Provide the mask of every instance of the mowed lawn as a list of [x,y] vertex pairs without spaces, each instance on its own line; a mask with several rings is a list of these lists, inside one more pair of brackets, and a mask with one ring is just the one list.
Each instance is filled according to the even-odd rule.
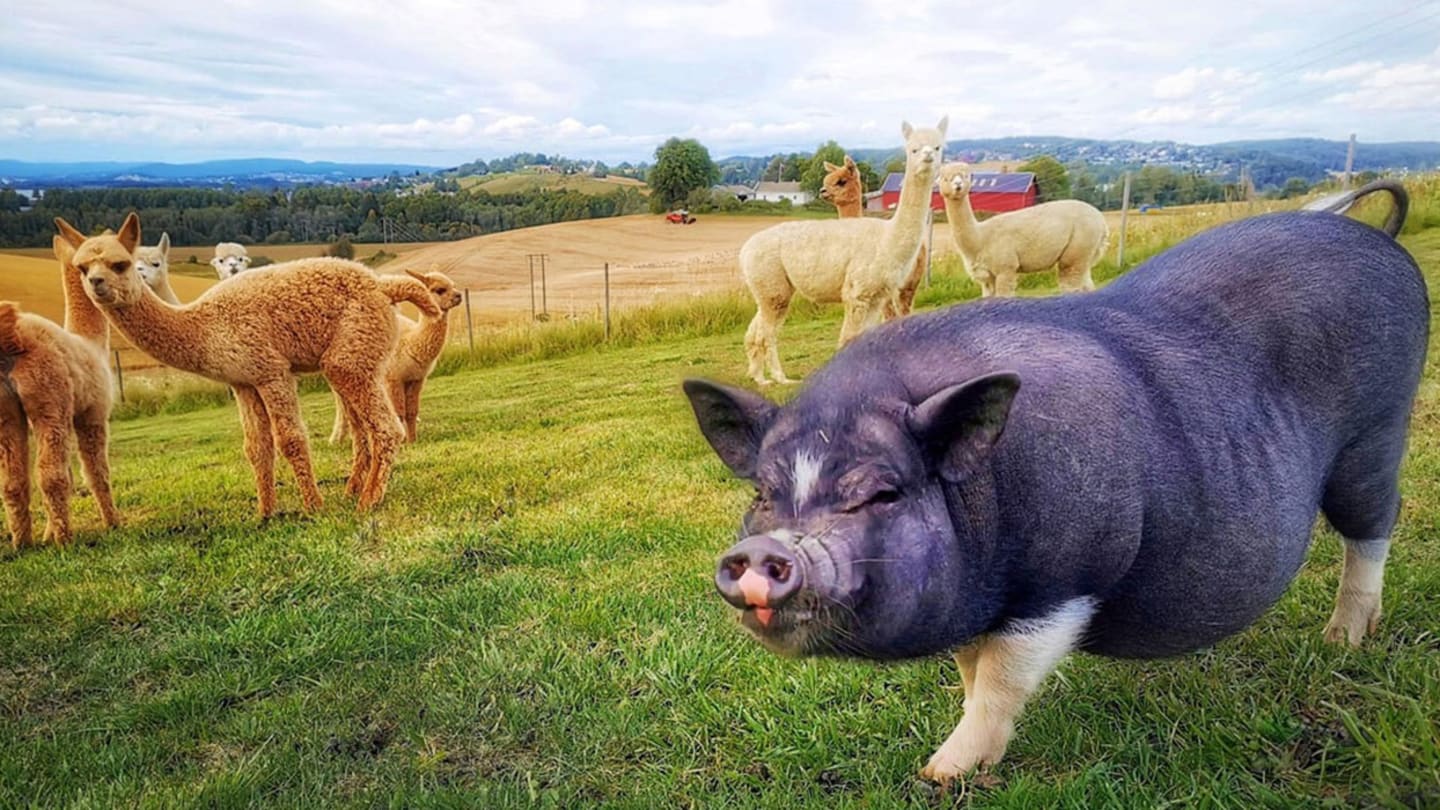
[[[289,469],[282,468],[282,503],[293,512],[262,525],[253,518],[254,492],[233,407],[116,423],[111,461],[126,529],[103,535],[90,499],[78,501],[79,544],[0,556],[0,806],[289,806],[950,807],[1273,807],[1440,806],[1440,352],[1433,346],[1405,470],[1405,508],[1388,571],[1383,626],[1358,652],[1321,642],[1341,565],[1337,537],[1321,529],[1305,570],[1278,606],[1247,631],[1199,654],[1146,663],[1073,656],[1033,700],[1004,763],[981,783],[940,796],[913,776],[960,717],[959,675],[945,658],[890,665],[776,658],[746,639],[712,590],[712,562],[730,542],[750,492],[724,469],[696,431],[678,381],[696,374],[739,382],[744,362],[739,329],[729,334],[466,371],[431,381],[417,445],[406,449],[386,502],[373,516],[356,516],[341,493],[347,453],[322,443],[332,414],[328,394],[304,398],[327,507],[316,517],[301,517]],[[780,344],[789,371],[805,374],[831,355],[839,313],[828,310],[789,323]],[[1405,238],[1440,295],[1440,228]]]

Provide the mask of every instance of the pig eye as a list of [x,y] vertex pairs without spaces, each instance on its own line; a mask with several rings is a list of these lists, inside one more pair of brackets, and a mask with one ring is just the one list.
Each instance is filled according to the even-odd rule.
[[898,502],[902,496],[901,492],[894,488],[880,488],[866,495],[855,499],[843,511],[851,514],[873,506],[884,506]]

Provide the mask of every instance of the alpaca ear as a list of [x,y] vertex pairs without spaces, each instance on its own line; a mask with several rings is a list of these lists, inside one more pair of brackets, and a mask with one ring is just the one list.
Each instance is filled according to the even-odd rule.
[[823,164],[826,173],[833,172],[840,168],[840,167],[833,164],[826,160]]
[[422,283],[428,284],[428,280],[425,276],[410,269],[405,269],[406,274]]
[[132,211],[125,219],[117,236],[118,240],[127,252],[133,253],[140,242],[141,237],[140,222],[137,214]]
[[948,125],[948,115],[941,118],[937,125],[937,129],[943,137],[947,131]]
[[167,232],[163,232],[159,242],[159,248],[163,256],[168,260],[168,256],[170,247],[170,240]]
[[60,233],[72,247],[77,247],[85,241],[85,236],[61,217],[56,217],[54,220],[56,226]]
[[845,168],[849,169],[853,169],[857,168],[857,164],[851,156],[846,155],[844,160],[844,164]]
[[913,128],[908,121],[902,121],[901,131],[904,138],[909,139],[913,132]]
[[221,268],[221,258],[217,256],[212,258],[209,262],[212,266],[218,270]]
[[72,261],[75,254],[75,248],[63,237],[57,234],[52,237],[52,245],[55,257],[61,262],[64,267],[68,268],[72,266]]

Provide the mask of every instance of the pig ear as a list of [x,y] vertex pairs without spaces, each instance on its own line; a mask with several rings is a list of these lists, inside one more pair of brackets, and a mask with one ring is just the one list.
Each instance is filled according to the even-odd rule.
[[756,477],[756,461],[760,445],[778,407],[760,395],[741,389],[701,380],[691,379],[683,382],[683,388],[694,411],[702,433],[725,464],[740,478],[753,481]]
[[909,428],[919,440],[928,462],[941,478],[953,483],[964,479],[980,467],[1003,432],[1011,406],[1020,386],[1019,376],[1012,372],[1000,372],[982,376],[942,390],[916,406],[909,416]]

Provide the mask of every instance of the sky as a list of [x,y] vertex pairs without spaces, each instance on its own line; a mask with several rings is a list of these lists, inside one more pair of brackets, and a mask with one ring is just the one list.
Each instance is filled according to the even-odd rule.
[[848,148],[899,147],[901,121],[930,126],[948,115],[950,138],[1040,135],[1211,143],[1234,139],[1358,136],[1361,141],[1440,140],[1440,1],[1300,2],[1289,0],[950,2],[923,0],[837,0],[833,2],[566,0],[527,2],[264,0],[199,3],[52,0],[15,3],[0,20],[0,158],[38,161],[155,160],[174,162],[258,156],[446,165],[528,151],[611,162],[647,160],[668,136],[697,137],[715,157],[811,150],[830,138]]

